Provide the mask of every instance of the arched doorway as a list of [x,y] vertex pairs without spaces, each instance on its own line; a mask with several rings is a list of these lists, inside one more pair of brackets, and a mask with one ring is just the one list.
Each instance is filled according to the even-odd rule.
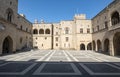
[[93,43],[93,50],[96,51],[96,44],[94,40]]
[[13,47],[13,39],[12,41],[11,36],[10,38],[9,36],[5,38],[3,42],[2,50],[2,54],[10,53],[12,51]]
[[101,51],[102,47],[101,45],[101,41],[99,40],[97,40],[97,47],[98,51]]
[[115,34],[113,39],[114,49],[114,54],[116,55],[120,55],[120,32]]
[[105,52],[109,53],[109,39],[105,39],[104,44],[104,52]]
[[92,50],[92,44],[90,42],[87,46],[87,50]]
[[80,45],[80,50],[85,50],[85,45],[83,44]]

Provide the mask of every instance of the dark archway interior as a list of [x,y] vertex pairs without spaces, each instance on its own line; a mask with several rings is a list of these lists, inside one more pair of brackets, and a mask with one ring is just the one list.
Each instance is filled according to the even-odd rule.
[[92,44],[90,42],[87,46],[87,50],[92,50]]
[[85,45],[83,44],[80,45],[80,50],[85,50]]
[[107,52],[108,54],[109,50],[109,45],[110,47],[109,42],[109,40],[107,38],[104,42],[104,52]]
[[44,30],[42,29],[40,29],[39,32],[39,34],[44,34]]
[[113,40],[114,45],[114,49],[115,55],[120,55],[120,33],[116,33]]
[[48,34],[50,34],[50,30],[48,29],[46,29],[45,33]]
[[94,40],[93,42],[93,49],[95,52],[96,49],[96,45]]
[[38,30],[36,29],[34,29],[33,32],[33,34],[38,34]]
[[9,36],[5,38],[3,42],[2,53],[3,54],[10,53],[11,52],[13,47],[13,41],[12,40]]

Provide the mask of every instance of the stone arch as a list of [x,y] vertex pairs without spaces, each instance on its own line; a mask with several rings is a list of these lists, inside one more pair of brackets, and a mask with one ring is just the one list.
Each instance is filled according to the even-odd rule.
[[7,20],[10,22],[12,22],[13,18],[13,10],[10,8],[9,7],[6,11]]
[[108,53],[110,48],[108,47],[110,46],[109,43],[109,39],[105,39],[104,42],[104,52],[107,52]]
[[92,50],[92,44],[90,42],[87,46],[87,50]]
[[116,55],[120,55],[120,32],[119,32],[115,34],[113,39],[114,51],[115,56]]
[[80,46],[80,50],[85,50],[85,44],[82,43]]
[[111,16],[111,19],[112,25],[115,25],[119,23],[120,22],[119,13],[120,12],[114,11]]
[[44,34],[44,30],[42,29],[40,29],[39,32],[39,34]]
[[102,49],[101,41],[99,40],[97,40],[97,50],[99,51],[103,50]]
[[13,51],[13,41],[11,37],[9,36],[8,36],[4,39],[2,47],[2,54],[4,54],[9,53]]
[[93,43],[93,50],[96,51],[96,44],[94,40]]
[[38,34],[38,30],[36,29],[34,29],[33,32],[33,34]]
[[45,32],[45,34],[50,34],[50,29],[46,29]]

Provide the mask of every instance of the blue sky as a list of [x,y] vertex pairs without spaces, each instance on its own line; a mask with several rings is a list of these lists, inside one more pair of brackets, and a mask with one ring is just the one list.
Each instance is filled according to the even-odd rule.
[[19,9],[18,9],[19,11],[17,12],[25,14],[26,17],[29,21],[34,22],[35,19],[38,19],[39,22],[42,18],[45,22],[58,22],[62,20],[72,20],[74,15],[77,14],[86,14],[88,19],[91,19],[92,18],[104,8],[110,3],[114,0],[19,0]]

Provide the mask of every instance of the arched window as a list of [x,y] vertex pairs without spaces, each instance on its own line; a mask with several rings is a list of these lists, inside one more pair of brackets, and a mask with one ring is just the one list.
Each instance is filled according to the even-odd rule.
[[7,14],[7,20],[10,22],[12,22],[13,16],[13,10],[9,8],[8,8],[6,12]]
[[119,23],[120,21],[119,14],[116,10],[111,16],[111,19],[112,25],[115,25]]
[[34,29],[33,32],[33,34],[38,34],[38,30],[36,29]]
[[69,28],[67,26],[65,29],[65,34],[69,34]]
[[42,29],[40,29],[39,32],[39,34],[44,34],[44,30]]
[[50,34],[50,29],[46,29],[45,32],[45,34]]

